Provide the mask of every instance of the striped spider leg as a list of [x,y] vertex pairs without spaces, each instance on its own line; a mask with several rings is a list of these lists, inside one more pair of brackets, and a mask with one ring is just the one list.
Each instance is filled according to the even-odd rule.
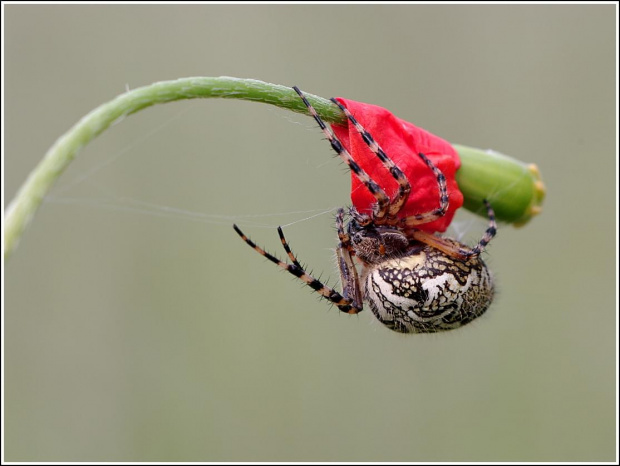
[[301,280],[323,297],[331,302],[338,307],[340,311],[349,314],[356,314],[362,310],[361,303],[359,308],[355,305],[353,301],[343,296],[339,293],[308,274],[300,264],[292,252],[286,240],[281,227],[277,229],[283,246],[292,262],[291,264],[286,263],[266,251],[251,240],[241,231],[237,225],[233,225],[234,229],[241,238],[252,248],[272,262]]
[[393,199],[356,163],[338,138],[331,132],[299,89],[294,88],[338,155],[375,198],[376,202],[370,215],[362,214],[352,206],[347,212],[349,220],[345,227],[345,209],[339,209],[336,220],[339,244],[336,250],[342,289],[342,294],[328,287],[307,273],[296,259],[279,227],[278,231],[283,246],[292,263],[285,263],[255,244],[235,225],[234,229],[246,243],[262,255],[301,280],[345,313],[355,314],[363,310],[363,301],[367,302],[376,318],[390,329],[402,333],[431,333],[457,328],[484,314],[493,299],[494,289],[492,277],[480,255],[496,233],[495,217],[490,203],[484,200],[490,222],[487,230],[476,246],[471,248],[455,240],[422,231],[415,227],[445,216],[449,203],[445,176],[423,153],[417,154],[434,173],[439,192],[439,206],[432,211],[403,218],[398,216],[405,204],[411,190],[410,182],[374,139],[345,107],[333,99],[356,129],[362,139],[398,183],[399,188]]

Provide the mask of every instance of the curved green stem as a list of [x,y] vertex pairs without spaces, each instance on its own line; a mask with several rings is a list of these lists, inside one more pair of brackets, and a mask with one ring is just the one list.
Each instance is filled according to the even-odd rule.
[[[292,88],[256,80],[227,77],[194,77],[156,83],[127,92],[100,106],[82,118],[50,148],[41,162],[31,173],[7,209],[4,227],[4,257],[8,256],[15,248],[23,232],[47,193],[60,175],[77,154],[80,149],[115,122],[142,109],[156,104],[186,99],[203,98],[224,98],[239,99],[265,103],[307,114],[306,108]],[[494,157],[480,150],[457,146],[463,164],[457,179],[466,200],[465,207],[477,212],[482,198],[492,198],[497,218],[504,221],[525,223],[536,212],[544,192],[541,181],[523,163],[505,156],[499,163],[496,159],[491,171],[485,164]],[[345,118],[339,109],[328,100],[311,94],[305,95],[324,120],[331,123],[345,122]],[[496,178],[501,180],[501,184],[495,185],[488,180]],[[539,183],[538,196],[534,195],[537,179]],[[523,173],[531,173],[525,179]],[[513,199],[516,192],[519,199]],[[499,191],[498,186],[506,189]]]

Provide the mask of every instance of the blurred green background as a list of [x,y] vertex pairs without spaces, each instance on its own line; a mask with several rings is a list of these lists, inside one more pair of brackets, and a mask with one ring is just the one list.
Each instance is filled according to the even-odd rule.
[[[485,259],[497,277],[498,295],[488,314],[464,329],[441,335],[400,336],[385,329],[367,311],[354,318],[341,314],[241,243],[230,226],[235,220],[258,243],[280,253],[275,225],[297,222],[284,230],[303,263],[335,284],[333,213],[300,220],[348,203],[349,176],[311,119],[265,105],[223,100],[186,101],[150,108],[116,125],[83,150],[45,202],[5,268],[5,460],[10,461],[286,461],[613,461],[615,457],[615,210],[615,5],[354,5],[238,5],[75,6],[7,5],[5,9],[5,192],[7,203],[52,143],[83,115],[127,89],[178,77],[229,75],[294,86],[325,97],[339,96],[379,105],[452,142],[500,151],[539,166],[549,191],[542,215],[521,230],[503,224]],[[457,232],[474,241],[485,229],[486,220],[463,214]],[[165,207],[201,213],[207,221],[196,222]],[[245,217],[274,213],[280,217]]]

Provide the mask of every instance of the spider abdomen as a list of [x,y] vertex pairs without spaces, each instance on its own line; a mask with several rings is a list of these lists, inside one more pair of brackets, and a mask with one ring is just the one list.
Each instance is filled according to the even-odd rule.
[[494,290],[492,278],[484,262],[477,255],[465,260],[455,259],[432,247],[424,247],[404,257],[392,259],[368,267],[364,282],[364,297],[377,319],[392,330],[402,333],[433,333],[457,328],[468,323],[485,312],[492,301]]

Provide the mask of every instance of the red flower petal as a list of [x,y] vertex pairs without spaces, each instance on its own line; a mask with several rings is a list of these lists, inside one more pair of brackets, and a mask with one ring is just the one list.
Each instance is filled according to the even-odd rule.
[[[438,183],[434,174],[419,156],[420,152],[424,154],[442,171],[446,178],[449,201],[449,208],[445,216],[430,223],[419,225],[418,229],[430,232],[442,232],[447,229],[456,211],[463,203],[463,196],[459,189],[455,179],[456,170],[460,167],[460,160],[457,152],[448,142],[395,116],[384,108],[341,98],[336,99],[349,110],[358,121],[373,137],[391,159],[403,172],[411,184],[411,192],[407,202],[397,216],[401,218],[432,211],[440,206]],[[397,192],[398,184],[376,155],[367,146],[353,125],[349,123],[342,125],[332,125],[333,131],[350,153],[352,157],[392,199]],[[352,172],[351,200],[354,206],[359,212],[370,213],[377,200]]]

